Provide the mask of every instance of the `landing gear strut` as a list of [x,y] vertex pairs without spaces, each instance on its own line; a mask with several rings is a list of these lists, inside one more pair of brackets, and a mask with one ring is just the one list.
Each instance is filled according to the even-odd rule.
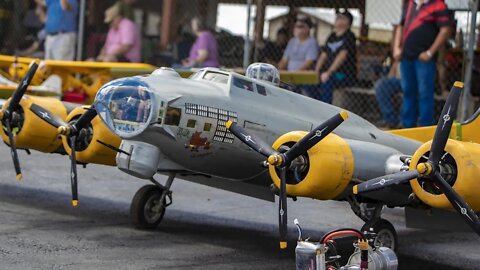
[[352,196],[348,198],[348,202],[349,202],[354,213],[365,222],[361,229],[362,232],[373,233],[376,235],[375,240],[371,245],[378,247],[387,247],[395,251],[397,250],[398,240],[397,233],[394,227],[390,222],[386,220],[381,218],[381,213],[384,205],[380,204],[359,203],[356,198]]
[[168,176],[165,186],[160,184],[152,177],[151,182],[155,185],[148,185],[144,186],[138,190],[132,200],[130,211],[130,214],[132,221],[136,228],[143,229],[155,229],[162,220],[165,213],[166,207],[172,203],[172,193],[170,189],[171,186],[175,177],[174,172]]

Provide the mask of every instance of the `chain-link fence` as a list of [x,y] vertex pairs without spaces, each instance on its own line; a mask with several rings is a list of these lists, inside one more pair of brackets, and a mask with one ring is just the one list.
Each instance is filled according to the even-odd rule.
[[[404,25],[400,40],[401,48],[408,42],[416,60],[424,52],[431,63],[429,73],[434,77],[434,100],[428,110],[433,110],[437,119],[452,82],[465,79],[467,71],[472,70],[471,89],[468,107],[474,109],[480,93],[480,87],[477,83],[480,73],[475,62],[468,66],[468,48],[477,49],[476,27],[470,27],[474,1],[445,0],[449,9],[448,13],[441,12],[440,1],[425,1],[424,7],[412,6],[415,1],[393,0],[344,0],[330,1],[304,0],[298,1],[276,0],[162,0],[67,0],[77,4],[77,29],[85,29],[77,35],[78,60],[100,60],[113,24],[104,22],[113,5],[119,5],[119,14],[134,23],[141,38],[140,61],[159,66],[171,66],[182,68],[216,65],[227,68],[244,68],[246,64],[260,61],[270,63],[282,70],[294,72],[305,70],[318,74],[319,84],[297,84],[295,91],[339,106],[354,112],[378,125],[390,128],[400,127],[406,115],[402,114],[403,90],[401,80],[406,71],[401,72],[394,44],[396,27],[404,16]],[[45,50],[43,30],[47,12],[42,0],[2,0],[0,4],[0,54],[43,57]],[[441,45],[432,52],[425,40],[432,43],[431,31],[437,33],[447,22],[451,30]],[[434,119],[421,120],[426,98],[418,96],[416,101],[409,109],[418,111],[420,126]],[[132,58],[118,56],[107,60],[137,61]],[[205,31],[211,33],[210,38],[200,38]],[[417,85],[421,84],[425,75],[419,75]],[[200,51],[207,51],[207,57],[201,55]],[[421,47],[423,51],[416,51],[416,46]],[[199,18],[192,24],[193,17]],[[211,48],[213,42],[218,48]],[[410,7],[412,11],[404,13]]]

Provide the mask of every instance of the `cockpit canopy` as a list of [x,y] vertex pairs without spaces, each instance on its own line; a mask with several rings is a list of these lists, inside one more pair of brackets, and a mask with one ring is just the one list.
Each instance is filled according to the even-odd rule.
[[278,70],[273,65],[265,63],[254,63],[250,65],[249,65],[246,71],[246,76],[249,78],[254,79],[261,80],[273,85],[278,86],[280,82],[280,78]]
[[130,138],[139,134],[147,128],[153,117],[153,113],[154,95],[147,83],[136,77],[115,80],[103,86],[97,93],[94,104],[99,116],[111,131],[123,138]]

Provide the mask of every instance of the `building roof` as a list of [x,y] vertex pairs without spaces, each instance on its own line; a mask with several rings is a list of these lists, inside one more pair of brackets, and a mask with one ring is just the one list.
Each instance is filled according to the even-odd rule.
[[[285,6],[302,7],[322,7],[333,8],[338,7],[351,8],[355,8],[359,9],[365,5],[365,0],[324,0],[320,1],[304,0],[262,0],[267,5]],[[220,0],[219,3],[242,4],[246,4],[246,0]],[[255,3],[255,1],[252,2]]]
[[[334,9],[318,8],[309,8],[303,7],[299,9],[299,13],[311,16],[314,20],[318,21],[322,21],[331,25],[335,23],[336,14]],[[361,16],[358,10],[349,10],[353,16],[353,20],[352,27],[360,27],[361,23]],[[387,30],[392,30],[393,26],[389,24],[381,23],[371,23],[369,25],[370,29]],[[267,21],[277,20],[288,15],[288,12],[286,12],[281,14],[267,19]]]

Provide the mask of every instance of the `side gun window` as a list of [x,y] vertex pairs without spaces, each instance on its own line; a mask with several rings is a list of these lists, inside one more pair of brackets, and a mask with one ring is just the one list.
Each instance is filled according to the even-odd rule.
[[253,92],[253,83],[250,81],[245,80],[240,78],[234,78],[233,81],[233,85],[238,88]]
[[265,96],[267,95],[265,87],[261,85],[257,84],[256,83],[257,92],[261,95]]

